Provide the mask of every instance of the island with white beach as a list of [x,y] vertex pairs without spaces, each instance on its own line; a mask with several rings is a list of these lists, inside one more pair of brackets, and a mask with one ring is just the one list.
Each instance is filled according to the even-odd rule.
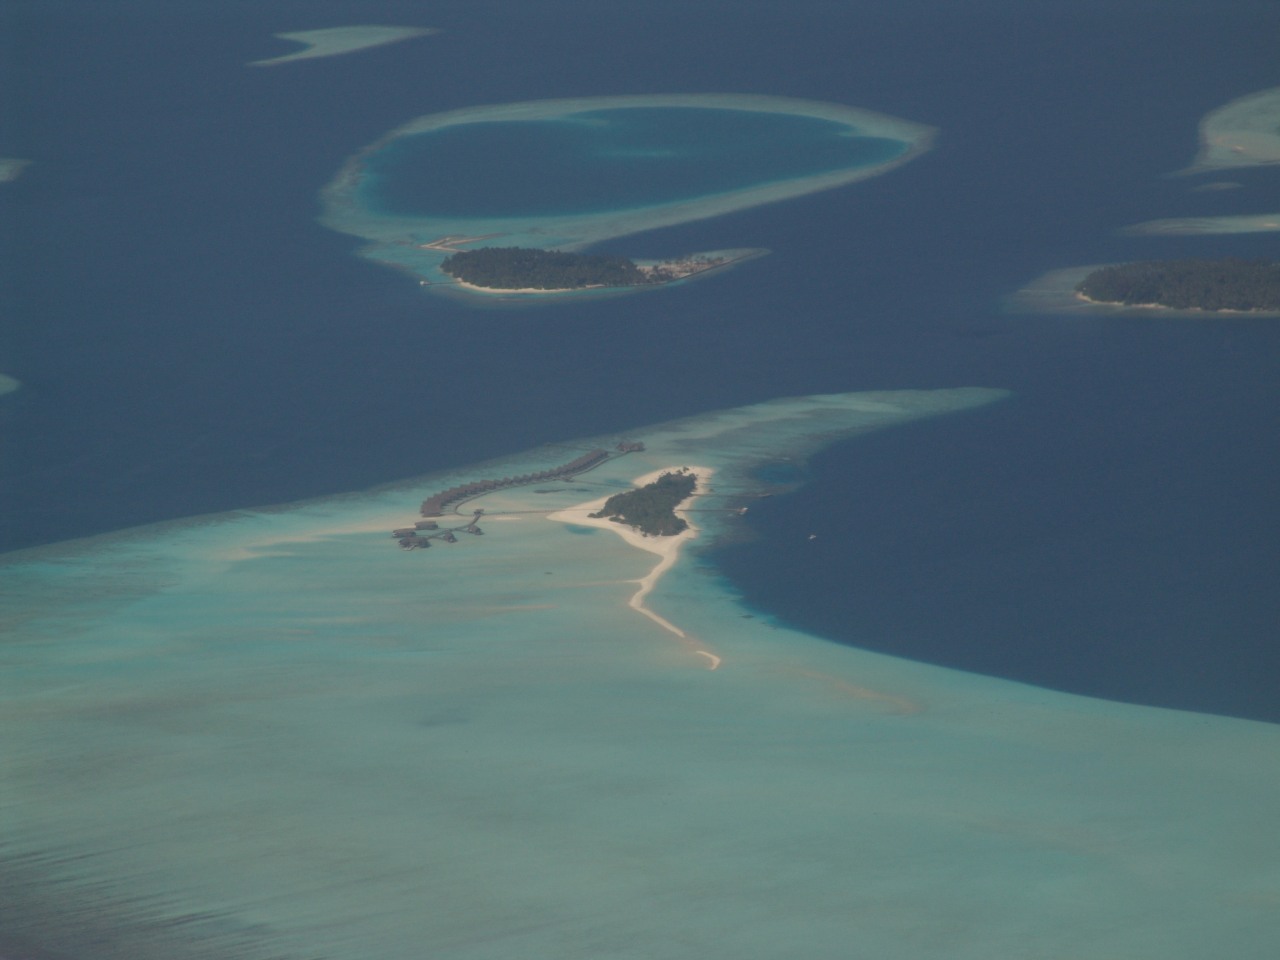
[[[1048,271],[1004,299],[1005,310],[1015,313],[1157,314],[1168,317],[1278,316],[1274,270],[1257,261],[1246,267],[1243,261],[1228,259],[1171,259],[1068,267]],[[1178,172],[1177,177],[1280,164],[1280,86],[1239,98],[1208,114],[1200,121],[1200,151],[1194,164]],[[1139,222],[1118,229],[1120,235],[1157,238],[1280,233],[1280,212],[1258,213],[1166,217]],[[1198,194],[1229,195],[1245,188],[1241,182],[1214,179],[1191,189]]]
[[[682,466],[659,469],[635,478],[633,482],[635,490],[598,499],[549,514],[548,519],[578,526],[613,531],[632,547],[657,555],[660,561],[645,574],[636,580],[637,590],[628,600],[629,607],[645,616],[681,640],[688,639],[685,631],[646,606],[644,601],[664,574],[676,564],[682,545],[698,536],[699,528],[688,519],[688,499],[693,496],[693,489],[708,491],[714,469],[706,466]],[[691,493],[671,507],[673,518],[679,522],[678,528],[667,534],[646,533],[643,529],[618,520],[609,514],[610,501],[660,484],[664,477],[682,475],[692,481]],[[709,650],[696,648],[694,653],[705,658],[711,670],[718,668],[723,658]]]
[[1084,277],[1076,287],[1076,294],[1089,303],[1130,306],[1148,306],[1215,313],[1280,313],[1280,263],[1264,260],[1247,260],[1235,258],[1211,259],[1193,259],[1139,261],[1096,268]]
[[[439,267],[449,255],[478,246],[579,252],[608,240],[828,190],[887,173],[929,150],[936,132],[928,126],[840,104],[743,94],[669,94],[548,100],[469,108],[416,118],[352,155],[322,192],[322,224],[369,241],[361,255],[412,274],[433,293],[470,295],[481,303],[484,291],[457,283]],[[768,251],[734,250],[716,269],[737,265]],[[632,284],[608,290],[633,293],[665,284]],[[681,254],[648,263],[677,263],[707,254]],[[788,138],[810,137],[824,149],[808,150]],[[549,292],[535,287],[502,287],[504,294]],[[711,272],[693,270],[676,282]],[[525,148],[528,137],[541,151]]]
[[1119,232],[1130,235],[1161,236],[1185,236],[1266,233],[1280,232],[1280,212],[1274,213],[1165,218],[1141,222],[1124,228]]
[[[1280,308],[1253,306],[1236,308],[1220,305],[1220,299],[1198,301],[1211,305],[1198,307],[1196,299],[1171,298],[1163,303],[1159,287],[1137,284],[1114,293],[1106,292],[1108,287],[1089,293],[1087,285],[1090,278],[1104,278],[1119,273],[1123,279],[1126,264],[1094,264],[1048,271],[1004,299],[1004,310],[1014,314],[1045,314],[1123,317],[1157,316],[1170,319],[1265,318],[1280,316]],[[1182,261],[1146,261],[1151,267],[1175,266]],[[1204,296],[1217,292],[1211,288]]]
[[543,296],[618,291],[641,286],[658,286],[696,279],[766,253],[760,250],[731,250],[694,253],[659,261],[635,261],[626,257],[518,247],[480,247],[473,249],[457,249],[440,264],[440,271],[452,278],[452,283],[469,292],[507,296],[532,294]]

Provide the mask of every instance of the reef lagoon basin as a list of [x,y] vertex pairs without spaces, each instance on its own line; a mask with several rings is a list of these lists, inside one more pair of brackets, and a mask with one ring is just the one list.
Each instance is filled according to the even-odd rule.
[[433,284],[445,279],[437,267],[449,252],[481,245],[520,246],[574,250],[612,238],[727,213],[832,188],[887,172],[929,148],[934,130],[923,125],[839,104],[754,95],[683,94],[538,101],[471,108],[421,117],[387,134],[351,158],[323,193],[325,226],[373,241],[361,254],[410,271]]
[[681,201],[813,175],[889,162],[908,150],[909,143],[888,137],[863,135],[847,124],[805,115],[705,107],[639,107],[586,111],[557,117],[453,124],[396,139],[366,159],[360,193],[363,205],[385,214],[464,217],[541,216],[596,213]]

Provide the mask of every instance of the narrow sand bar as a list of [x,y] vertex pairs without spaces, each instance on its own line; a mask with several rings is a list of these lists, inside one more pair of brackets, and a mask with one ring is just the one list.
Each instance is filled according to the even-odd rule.
[[274,66],[301,60],[336,56],[437,33],[435,28],[365,25],[358,25],[273,34],[276,38],[303,44],[304,49],[285,55],[249,62],[249,66]]
[[[602,517],[591,517],[603,508],[608,496],[550,514],[550,520],[609,530],[619,535],[631,546],[659,555],[659,562],[645,576],[636,581],[638,589],[628,602],[630,608],[641,613],[681,639],[687,638],[684,631],[647,607],[644,601],[662,576],[675,565],[682,545],[698,536],[698,528],[688,517],[688,505],[695,497],[706,494],[714,469],[703,466],[672,466],[650,472],[634,479],[634,487],[640,488],[656,481],[664,474],[683,470],[693,473],[697,479],[695,493],[676,508],[675,513],[689,524],[685,530],[675,536],[648,536],[628,525]],[[708,651],[698,651],[710,661],[712,670],[719,666],[721,658]]]

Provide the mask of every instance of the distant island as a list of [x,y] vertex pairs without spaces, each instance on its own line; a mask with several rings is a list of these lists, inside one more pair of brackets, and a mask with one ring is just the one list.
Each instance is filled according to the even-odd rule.
[[1145,261],[1099,267],[1090,273],[1075,287],[1077,294],[1090,302],[1134,306],[1154,306],[1211,311],[1272,311],[1280,309],[1280,262],[1236,259],[1188,259]]
[[598,254],[587,254],[520,247],[487,247],[453,253],[441,263],[439,269],[460,282],[484,289],[509,292],[528,291],[556,292],[604,287],[624,287],[668,283],[729,263],[732,258],[701,255],[649,265],[641,265],[626,257]]
[[693,494],[696,488],[696,475],[684,471],[675,473],[664,473],[655,481],[637,489],[611,496],[599,512],[588,515],[593,518],[605,518],[634,527],[646,535],[659,536],[674,536],[684,531],[689,525],[673,511],[681,502]]

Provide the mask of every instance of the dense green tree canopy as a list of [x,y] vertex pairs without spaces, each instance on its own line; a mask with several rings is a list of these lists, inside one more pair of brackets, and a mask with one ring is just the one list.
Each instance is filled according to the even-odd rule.
[[691,472],[663,473],[656,481],[640,488],[611,496],[600,512],[590,515],[594,517],[606,517],[636,528],[645,534],[666,536],[678,534],[687,528],[687,522],[675,515],[674,508],[696,490],[696,477]]
[[634,262],[624,257],[574,253],[519,247],[491,247],[454,253],[442,262],[441,269],[453,277],[479,286],[496,289],[577,289],[592,286],[618,287],[642,284],[650,281]]
[[1109,303],[1136,304],[1153,304],[1182,309],[1196,308],[1207,310],[1280,310],[1280,263],[1263,260],[1219,259],[1189,259],[1185,260],[1144,261],[1104,267],[1092,272],[1078,285],[1077,290],[1092,300]]

